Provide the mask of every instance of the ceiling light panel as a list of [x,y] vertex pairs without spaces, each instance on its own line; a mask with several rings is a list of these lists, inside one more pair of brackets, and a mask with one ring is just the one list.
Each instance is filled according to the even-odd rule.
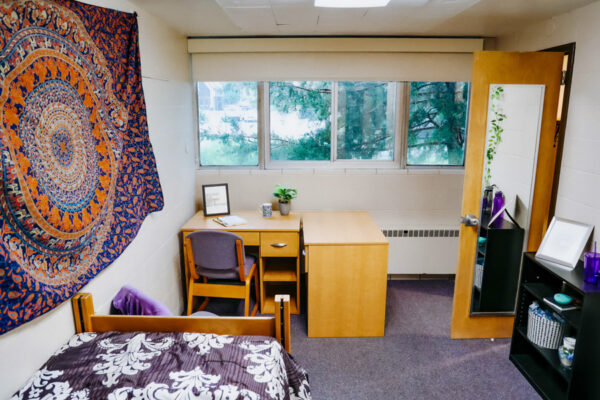
[[271,6],[270,1],[268,0],[215,0],[222,8],[267,8]]
[[380,7],[384,7],[388,4],[390,0],[315,0],[315,7],[332,8],[365,8]]

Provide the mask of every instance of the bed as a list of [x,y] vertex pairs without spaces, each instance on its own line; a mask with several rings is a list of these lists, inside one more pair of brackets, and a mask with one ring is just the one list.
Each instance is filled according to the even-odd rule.
[[141,399],[181,400],[204,399],[208,400],[311,399],[307,374],[290,355],[289,296],[277,296],[277,311],[274,317],[171,317],[98,315],[94,313],[92,298],[90,294],[78,294],[72,299],[76,334],[58,350],[11,399],[47,399],[84,400],[101,399],[118,400]]

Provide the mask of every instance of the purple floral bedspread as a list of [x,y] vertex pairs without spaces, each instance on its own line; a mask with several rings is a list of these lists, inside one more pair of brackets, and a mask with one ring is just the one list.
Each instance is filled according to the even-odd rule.
[[311,398],[307,374],[273,338],[257,336],[235,336],[193,333],[147,333],[139,332],[127,333],[109,332],[100,334],[92,333],[83,333],[74,336],[54,354],[11,400],[22,399],[50,399],[83,400],[103,399],[116,400],[136,399],[185,400],[197,399],[208,400],[245,400],[274,399],[306,400]]

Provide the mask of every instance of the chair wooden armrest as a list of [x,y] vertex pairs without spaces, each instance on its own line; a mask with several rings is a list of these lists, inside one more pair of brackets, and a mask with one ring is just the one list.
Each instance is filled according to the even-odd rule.
[[[246,284],[250,284],[251,280],[252,280],[253,276],[256,272],[256,263],[254,263],[251,268],[250,272],[245,278],[245,282]],[[258,299],[257,300],[258,302]]]

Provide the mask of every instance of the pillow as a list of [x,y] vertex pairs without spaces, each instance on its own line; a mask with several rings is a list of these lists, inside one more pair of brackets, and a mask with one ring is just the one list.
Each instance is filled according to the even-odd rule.
[[122,287],[115,297],[112,302],[113,307],[122,314],[127,315],[138,315],[171,316],[173,315],[169,309],[164,304],[149,297],[131,286],[126,285]]

